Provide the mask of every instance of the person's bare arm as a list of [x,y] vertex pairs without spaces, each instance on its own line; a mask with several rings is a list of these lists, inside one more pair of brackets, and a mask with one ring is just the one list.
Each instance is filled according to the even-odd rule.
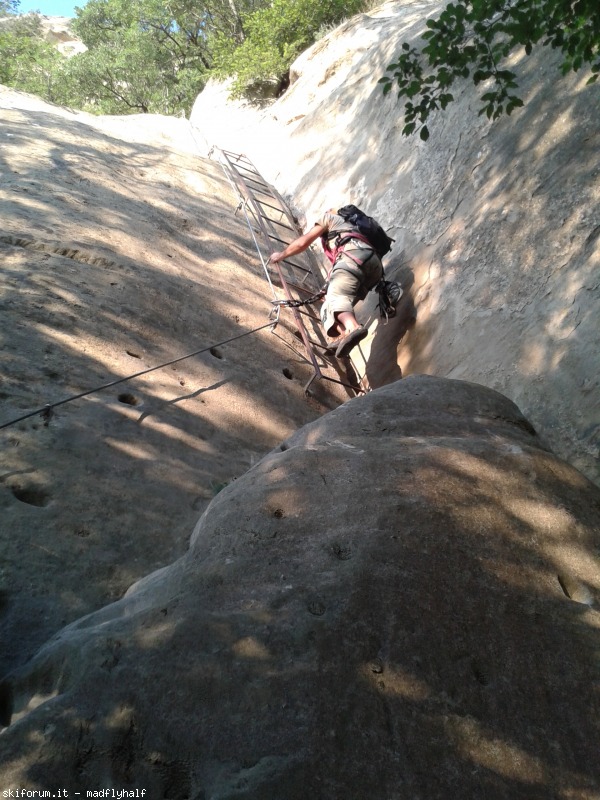
[[325,233],[325,227],[317,224],[305,234],[299,237],[287,246],[284,251],[271,253],[270,262],[278,262],[291,257],[305,251],[314,241]]

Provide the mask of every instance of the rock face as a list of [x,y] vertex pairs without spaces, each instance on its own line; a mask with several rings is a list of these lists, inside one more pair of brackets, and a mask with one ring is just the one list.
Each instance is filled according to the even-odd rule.
[[226,86],[213,85],[199,96],[191,119],[209,141],[249,155],[311,224],[324,209],[354,201],[379,219],[397,241],[385,270],[402,281],[405,293],[397,318],[384,329],[369,311],[362,312],[374,335],[364,368],[372,386],[380,386],[402,374],[426,373],[475,381],[500,391],[517,403],[554,450],[599,484],[600,427],[598,423],[600,224],[600,187],[597,158],[600,135],[597,128],[598,86],[586,86],[586,73],[559,78],[556,54],[547,48],[530,59],[517,56],[514,61],[526,107],[492,124],[476,113],[485,87],[456,86],[457,101],[430,123],[430,141],[402,137],[402,112],[392,97],[384,98],[376,81],[399,52],[401,41],[417,42],[427,19],[446,4],[433,0],[425,2],[391,2],[345,23],[302,55],[292,69],[292,85],[284,96],[263,113],[227,100]]
[[[136,789],[171,800],[364,800],[455,798],[591,800],[600,796],[598,695],[600,503],[599,488],[549,450],[548,443],[596,480],[598,195],[593,87],[576,75],[557,85],[548,56],[517,65],[529,102],[527,110],[491,127],[474,113],[475,99],[466,86],[452,112],[433,125],[429,143],[402,139],[397,111],[375,84],[403,38],[415,38],[439,3],[393,3],[345,24],[296,62],[292,89],[266,112],[235,106],[236,123],[214,106],[219,86],[200,96],[193,122],[152,117],[93,118],[0,88],[2,115],[2,422],[37,407],[213,344],[198,356],[0,431],[0,640],[0,755],[3,788],[79,792]],[[232,213],[237,201],[215,162],[201,157],[212,143],[248,153],[311,222],[324,207],[352,200],[380,218],[398,240],[387,274],[401,279],[405,290],[397,318],[377,326],[368,302],[358,312],[374,333],[362,368],[375,391],[321,416],[344,398],[325,393],[308,401],[303,394],[307,368],[285,340],[262,332],[231,347],[216,344],[266,323],[270,302],[246,225]],[[486,384],[422,375],[392,380],[419,371]]]
[[54,45],[64,56],[69,57],[86,51],[87,47],[83,43],[71,30],[71,25],[72,19],[68,17],[40,15],[40,20],[45,39]]
[[202,354],[56,408],[50,420],[36,415],[0,431],[0,676],[28,659],[47,638],[69,622],[120,597],[134,581],[185,553],[194,524],[215,493],[251,467],[281,439],[341,401],[330,394],[307,399],[302,390],[311,372],[288,345],[291,337],[281,325],[275,337],[268,328],[220,347],[219,343],[269,323],[271,296],[247,226],[234,212],[237,202],[219,165],[199,156],[188,121],[156,117],[95,117],[50,106],[35,98],[0,88],[2,155],[0,249],[1,425],[39,408],[204,348]]
[[546,449],[513,403],[490,389],[465,382],[422,376],[400,381],[349,402],[298,431],[214,499],[199,522],[188,553],[171,566],[141,580],[120,601],[67,627],[1,687],[4,722],[12,722],[0,737],[4,765],[3,788],[30,787],[83,792],[92,788],[145,789],[150,797],[258,800],[468,798],[595,798],[600,791],[598,694],[593,687],[598,678],[600,490]]

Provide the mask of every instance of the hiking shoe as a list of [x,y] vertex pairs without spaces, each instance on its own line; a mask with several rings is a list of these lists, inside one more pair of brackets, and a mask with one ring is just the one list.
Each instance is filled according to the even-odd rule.
[[335,354],[338,347],[340,343],[340,338],[339,337],[335,338],[327,338],[324,346],[323,347],[324,351],[328,354]]
[[337,358],[341,358],[349,354],[354,347],[368,335],[367,329],[361,326],[342,337],[335,354]]

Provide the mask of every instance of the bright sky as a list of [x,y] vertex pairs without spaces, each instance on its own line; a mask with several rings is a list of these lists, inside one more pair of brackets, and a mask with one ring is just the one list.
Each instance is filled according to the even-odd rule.
[[19,13],[26,13],[30,11],[37,11],[42,14],[48,16],[58,16],[75,17],[75,6],[82,8],[86,4],[86,0],[21,0],[20,4],[18,9]]

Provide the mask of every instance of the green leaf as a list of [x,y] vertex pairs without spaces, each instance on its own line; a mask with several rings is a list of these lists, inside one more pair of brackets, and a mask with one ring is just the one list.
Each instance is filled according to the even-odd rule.
[[421,99],[413,112],[422,122],[436,103],[444,110],[450,101],[444,92],[457,77],[472,80],[475,85],[491,79],[495,80],[496,90],[484,93],[479,113],[495,120],[521,106],[523,102],[512,93],[518,86],[514,71],[507,68],[507,57],[517,48],[524,48],[525,54],[530,55],[535,44],[549,45],[562,52],[562,66],[558,66],[563,73],[588,67],[593,71],[588,83],[594,83],[600,71],[600,0],[452,0],[436,19],[432,18],[425,21],[426,30],[419,48],[403,42],[405,60],[399,67],[406,81],[403,86],[406,95]]
[[421,140],[426,141],[428,140],[429,136],[429,132],[427,126],[423,126],[420,131],[419,135],[420,135]]
[[478,69],[473,74],[472,79],[475,85],[477,85],[482,82],[488,79],[492,74],[490,70],[484,69]]

